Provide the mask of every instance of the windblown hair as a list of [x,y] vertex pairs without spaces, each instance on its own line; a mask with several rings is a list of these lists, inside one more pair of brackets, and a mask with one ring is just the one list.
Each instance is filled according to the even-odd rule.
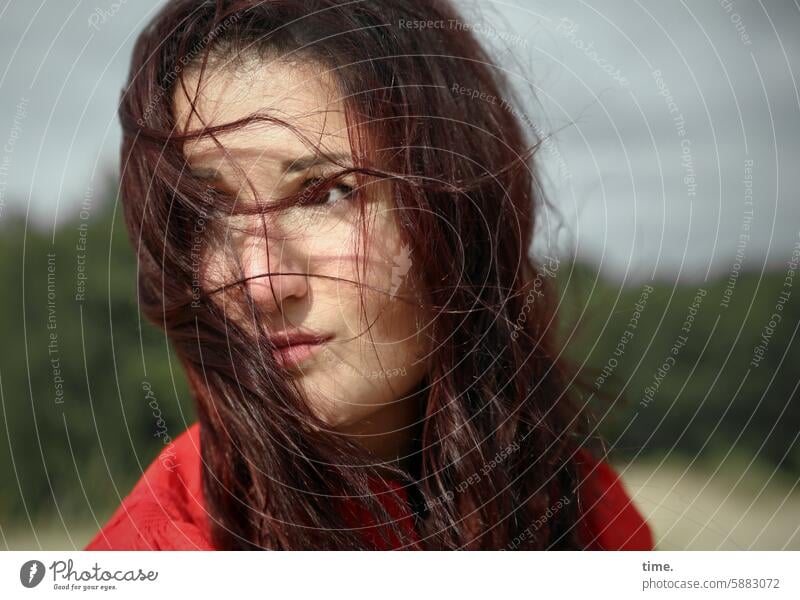
[[[454,23],[460,16],[445,0],[170,0],[138,38],[120,110],[123,133],[121,189],[126,222],[139,259],[139,298],[144,316],[167,332],[187,372],[201,425],[204,491],[215,545],[222,549],[355,549],[379,547],[342,508],[345,498],[374,516],[377,534],[399,548],[413,546],[407,532],[382,503],[372,481],[399,481],[424,508],[409,513],[425,549],[580,549],[577,452],[586,441],[586,421],[556,337],[555,289],[552,278],[530,256],[536,214],[546,204],[533,159],[543,140],[523,125],[512,107],[515,96],[502,73],[470,32],[460,27],[414,28],[407,24],[424,21]],[[181,130],[172,103],[175,89],[193,96],[183,77],[190,68],[202,73],[247,57],[266,61],[275,56],[307,61],[331,72],[345,103],[356,172],[361,181],[390,181],[398,227],[413,256],[413,270],[423,292],[417,300],[432,317],[426,331],[431,347],[414,473],[376,460],[365,448],[330,429],[313,413],[302,391],[273,360],[268,336],[229,317],[226,305],[247,306],[258,322],[258,309],[240,280],[197,293],[196,232],[202,231],[208,245],[228,215],[248,210],[224,193],[211,190],[189,174],[183,150],[186,141],[243,127],[254,121],[280,122],[275,115],[259,113],[246,120],[189,132]],[[304,199],[292,196],[263,211],[283,209]],[[463,94],[461,85],[486,95]]]

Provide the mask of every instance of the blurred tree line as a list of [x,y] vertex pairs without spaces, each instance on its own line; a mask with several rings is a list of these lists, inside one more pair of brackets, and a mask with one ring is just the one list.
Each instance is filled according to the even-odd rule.
[[788,262],[761,273],[743,271],[732,279],[727,275],[680,284],[669,282],[638,282],[623,286],[603,281],[592,267],[571,263],[558,274],[563,303],[561,317],[567,355],[577,367],[587,388],[582,395],[592,408],[608,445],[618,459],[671,457],[715,469],[719,466],[743,472],[752,464],[792,484],[800,474],[800,399],[798,393],[800,358],[800,275],[787,277]]
[[0,445],[3,493],[0,497],[0,526],[5,529],[70,518],[93,524],[95,517],[102,524],[164,445],[165,433],[174,439],[196,419],[183,373],[163,333],[141,320],[137,308],[136,265],[115,194],[116,184],[110,180],[96,190],[88,190],[78,212],[52,230],[52,225],[34,228],[20,215],[6,215],[0,225],[0,276],[5,283],[0,334],[5,342],[0,348],[0,381],[4,443]]
[[[0,445],[3,493],[0,497],[0,527],[6,530],[66,519],[103,523],[164,445],[164,431],[173,439],[196,419],[185,380],[173,351],[163,334],[139,318],[136,299],[136,266],[114,193],[116,183],[110,180],[100,189],[88,192],[77,214],[56,227],[34,228],[20,215],[5,214],[0,222],[0,279],[4,286],[0,324],[0,396],[5,443]],[[764,275],[742,272],[731,294],[727,276],[711,281],[677,285],[667,282],[634,283],[624,286],[601,279],[592,267],[562,262],[554,273],[562,292],[561,312],[568,353],[590,385],[586,398],[591,403],[610,446],[620,458],[659,457],[674,453],[703,460],[736,457],[796,479],[800,471],[797,437],[800,418],[797,389],[800,358],[796,336],[800,313],[800,290],[791,294],[756,366],[751,363],[785,284],[785,265]],[[705,291],[698,304],[698,288]]]

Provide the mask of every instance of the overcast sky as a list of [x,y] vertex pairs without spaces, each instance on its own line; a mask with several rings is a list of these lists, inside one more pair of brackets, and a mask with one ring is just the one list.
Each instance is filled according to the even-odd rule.
[[[592,2],[513,0],[498,2],[457,2],[464,7],[464,19],[494,51],[498,62],[526,94],[533,89],[538,100],[523,107],[526,121],[542,131],[559,130],[557,137],[540,151],[550,176],[549,193],[565,220],[557,242],[619,278],[701,279],[731,271],[746,216],[745,167],[751,159],[753,221],[743,253],[747,268],[780,267],[790,256],[800,229],[800,68],[800,7],[796,1]],[[120,134],[115,111],[135,36],[161,2],[148,0],[74,2],[49,0],[5,1],[0,9],[0,166],[0,222],[13,210],[27,212],[37,226],[49,228],[75,214],[88,187],[100,185],[105,173],[115,171]],[[550,234],[539,237],[543,247]]]

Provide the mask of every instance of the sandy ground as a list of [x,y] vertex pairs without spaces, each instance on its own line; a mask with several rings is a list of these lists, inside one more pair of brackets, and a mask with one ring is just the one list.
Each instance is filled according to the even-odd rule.
[[800,550],[800,487],[797,482],[783,481],[766,473],[718,470],[715,474],[716,469],[688,470],[685,466],[671,463],[659,467],[657,463],[617,467],[629,492],[653,529],[658,550]]

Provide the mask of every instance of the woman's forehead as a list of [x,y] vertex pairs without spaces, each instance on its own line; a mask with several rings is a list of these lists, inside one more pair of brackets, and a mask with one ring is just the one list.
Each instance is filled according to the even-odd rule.
[[[173,91],[173,103],[178,131],[200,131],[205,127],[217,126],[258,115],[272,117],[296,129],[297,133],[282,124],[265,121],[255,121],[245,126],[216,134],[223,150],[208,136],[187,142],[183,152],[191,163],[205,163],[218,161],[226,154],[283,162],[309,154],[309,143],[324,153],[332,155],[351,154],[343,101],[329,74],[301,63],[289,64],[273,61],[258,69],[214,67],[206,70],[198,88],[199,69],[192,69],[184,76],[185,88],[178,83]],[[194,112],[188,94],[195,97]]]

